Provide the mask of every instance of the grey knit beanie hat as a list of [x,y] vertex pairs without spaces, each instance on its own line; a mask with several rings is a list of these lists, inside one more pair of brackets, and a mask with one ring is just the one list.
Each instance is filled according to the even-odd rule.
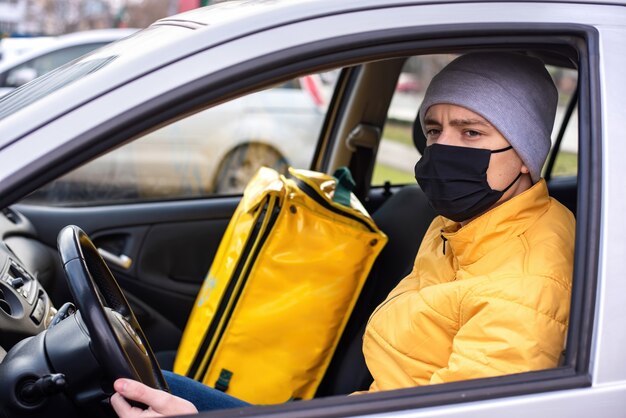
[[533,182],[539,181],[541,175],[541,171],[551,145],[550,137],[554,122],[558,97],[558,93],[551,77],[543,64],[539,59],[515,53],[495,52],[480,52],[467,54],[456,58],[434,77],[427,90],[419,112],[419,119],[425,131],[424,119],[427,109],[436,104],[451,104],[464,107],[480,115],[490,122],[509,142],[529,169]]

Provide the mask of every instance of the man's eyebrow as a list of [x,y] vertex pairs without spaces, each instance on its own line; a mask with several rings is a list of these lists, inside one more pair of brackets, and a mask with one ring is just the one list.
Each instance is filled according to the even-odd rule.
[[[483,119],[467,118],[462,119],[453,119],[448,123],[452,126],[459,127],[475,125],[480,125],[488,127],[493,127],[490,123]],[[441,123],[437,120],[431,117],[426,117],[424,121],[424,125],[437,126],[441,126]]]
[[476,125],[480,125],[488,127],[492,127],[492,125],[485,120],[483,119],[453,119],[448,123],[452,126],[458,127],[461,126]]
[[440,126],[441,124],[436,120],[430,117],[425,117],[424,124],[427,125],[433,125]]

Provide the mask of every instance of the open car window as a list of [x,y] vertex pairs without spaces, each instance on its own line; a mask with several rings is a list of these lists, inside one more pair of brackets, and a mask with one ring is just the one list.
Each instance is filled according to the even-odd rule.
[[[457,55],[453,54],[439,54],[408,57],[399,76],[383,130],[370,186],[381,186],[387,183],[392,185],[415,184],[414,166],[421,156],[414,141],[414,125],[419,107],[432,77]],[[575,94],[577,83],[577,73],[576,69],[547,65],[548,70],[552,76],[559,93],[558,106],[552,136],[552,153],[557,153],[549,177],[568,177],[575,176],[577,172],[578,134],[578,120],[577,107],[571,115],[567,115],[569,105]],[[563,129],[563,136],[555,149],[555,144]]]
[[297,77],[270,88],[243,96],[183,118],[137,138],[130,143],[96,159],[43,187],[25,199],[23,203],[62,206],[86,206],[195,198],[239,194],[261,166],[270,167],[285,175],[288,167],[309,168],[312,162],[319,135],[338,72],[325,72]]

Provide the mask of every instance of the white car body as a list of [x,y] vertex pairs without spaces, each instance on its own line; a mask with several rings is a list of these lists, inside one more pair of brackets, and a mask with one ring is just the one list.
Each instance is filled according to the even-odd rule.
[[[359,59],[359,48],[367,48],[366,38],[376,40],[380,45],[400,39],[426,42],[441,33],[451,37],[456,29],[488,34],[522,31],[532,43],[532,30],[544,35],[563,32],[579,34],[588,54],[580,59],[590,67],[581,79],[589,98],[578,113],[583,114],[579,152],[589,156],[579,165],[586,170],[579,183],[579,201],[582,205],[578,214],[576,279],[584,280],[574,293],[574,303],[578,310],[568,348],[574,361],[556,369],[487,380],[461,382],[354,397],[322,399],[257,410],[256,416],[308,416],[451,417],[609,417],[626,416],[626,364],[623,353],[626,342],[626,285],[622,260],[626,251],[626,194],[624,190],[626,143],[622,138],[626,129],[626,84],[624,80],[626,25],[625,2],[546,1],[520,2],[430,2],[411,0],[303,0],[227,2],[163,20],[127,40],[101,48],[82,61],[101,68],[36,100],[0,102],[0,193],[4,206],[23,196],[44,172],[92,147],[107,149],[132,136],[124,132],[142,121],[177,116],[167,108],[169,99],[178,97],[180,103],[193,99],[200,90],[208,103],[220,102],[221,87],[228,94],[242,94],[247,88],[266,87],[282,77],[280,72],[264,78],[258,69],[280,71],[282,65],[293,65],[295,75],[304,73],[306,59],[316,63],[311,69],[330,67],[335,61],[345,65]],[[331,150],[330,166],[340,160],[346,144],[341,143]],[[233,90],[227,88],[246,77],[252,80],[258,80]],[[324,47],[347,54],[343,59],[335,58]],[[350,127],[341,125],[339,131],[345,133]],[[74,166],[88,157],[78,158]],[[320,55],[326,60],[314,61]]]

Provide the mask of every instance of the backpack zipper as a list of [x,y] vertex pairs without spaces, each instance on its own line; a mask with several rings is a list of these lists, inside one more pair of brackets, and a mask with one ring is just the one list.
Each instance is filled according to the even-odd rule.
[[[253,262],[248,260],[255,260],[267,237],[271,231],[280,212],[280,207],[277,203],[278,199],[272,196],[264,205],[256,220],[251,233],[241,254],[240,260],[229,281],[226,289],[219,302],[218,306],[192,364],[186,375],[201,382],[209,367],[216,350],[244,288],[250,272],[250,268]],[[267,215],[267,211],[271,211],[270,218],[263,229],[263,220]],[[258,235],[262,234],[259,240]]]
[[314,188],[305,182],[297,178],[294,178],[298,187],[308,196],[326,209],[334,213],[347,217],[360,223],[366,227],[370,232],[375,232],[375,230],[370,224],[359,217],[351,213],[346,210],[342,210],[331,204],[321,196],[317,192]]

